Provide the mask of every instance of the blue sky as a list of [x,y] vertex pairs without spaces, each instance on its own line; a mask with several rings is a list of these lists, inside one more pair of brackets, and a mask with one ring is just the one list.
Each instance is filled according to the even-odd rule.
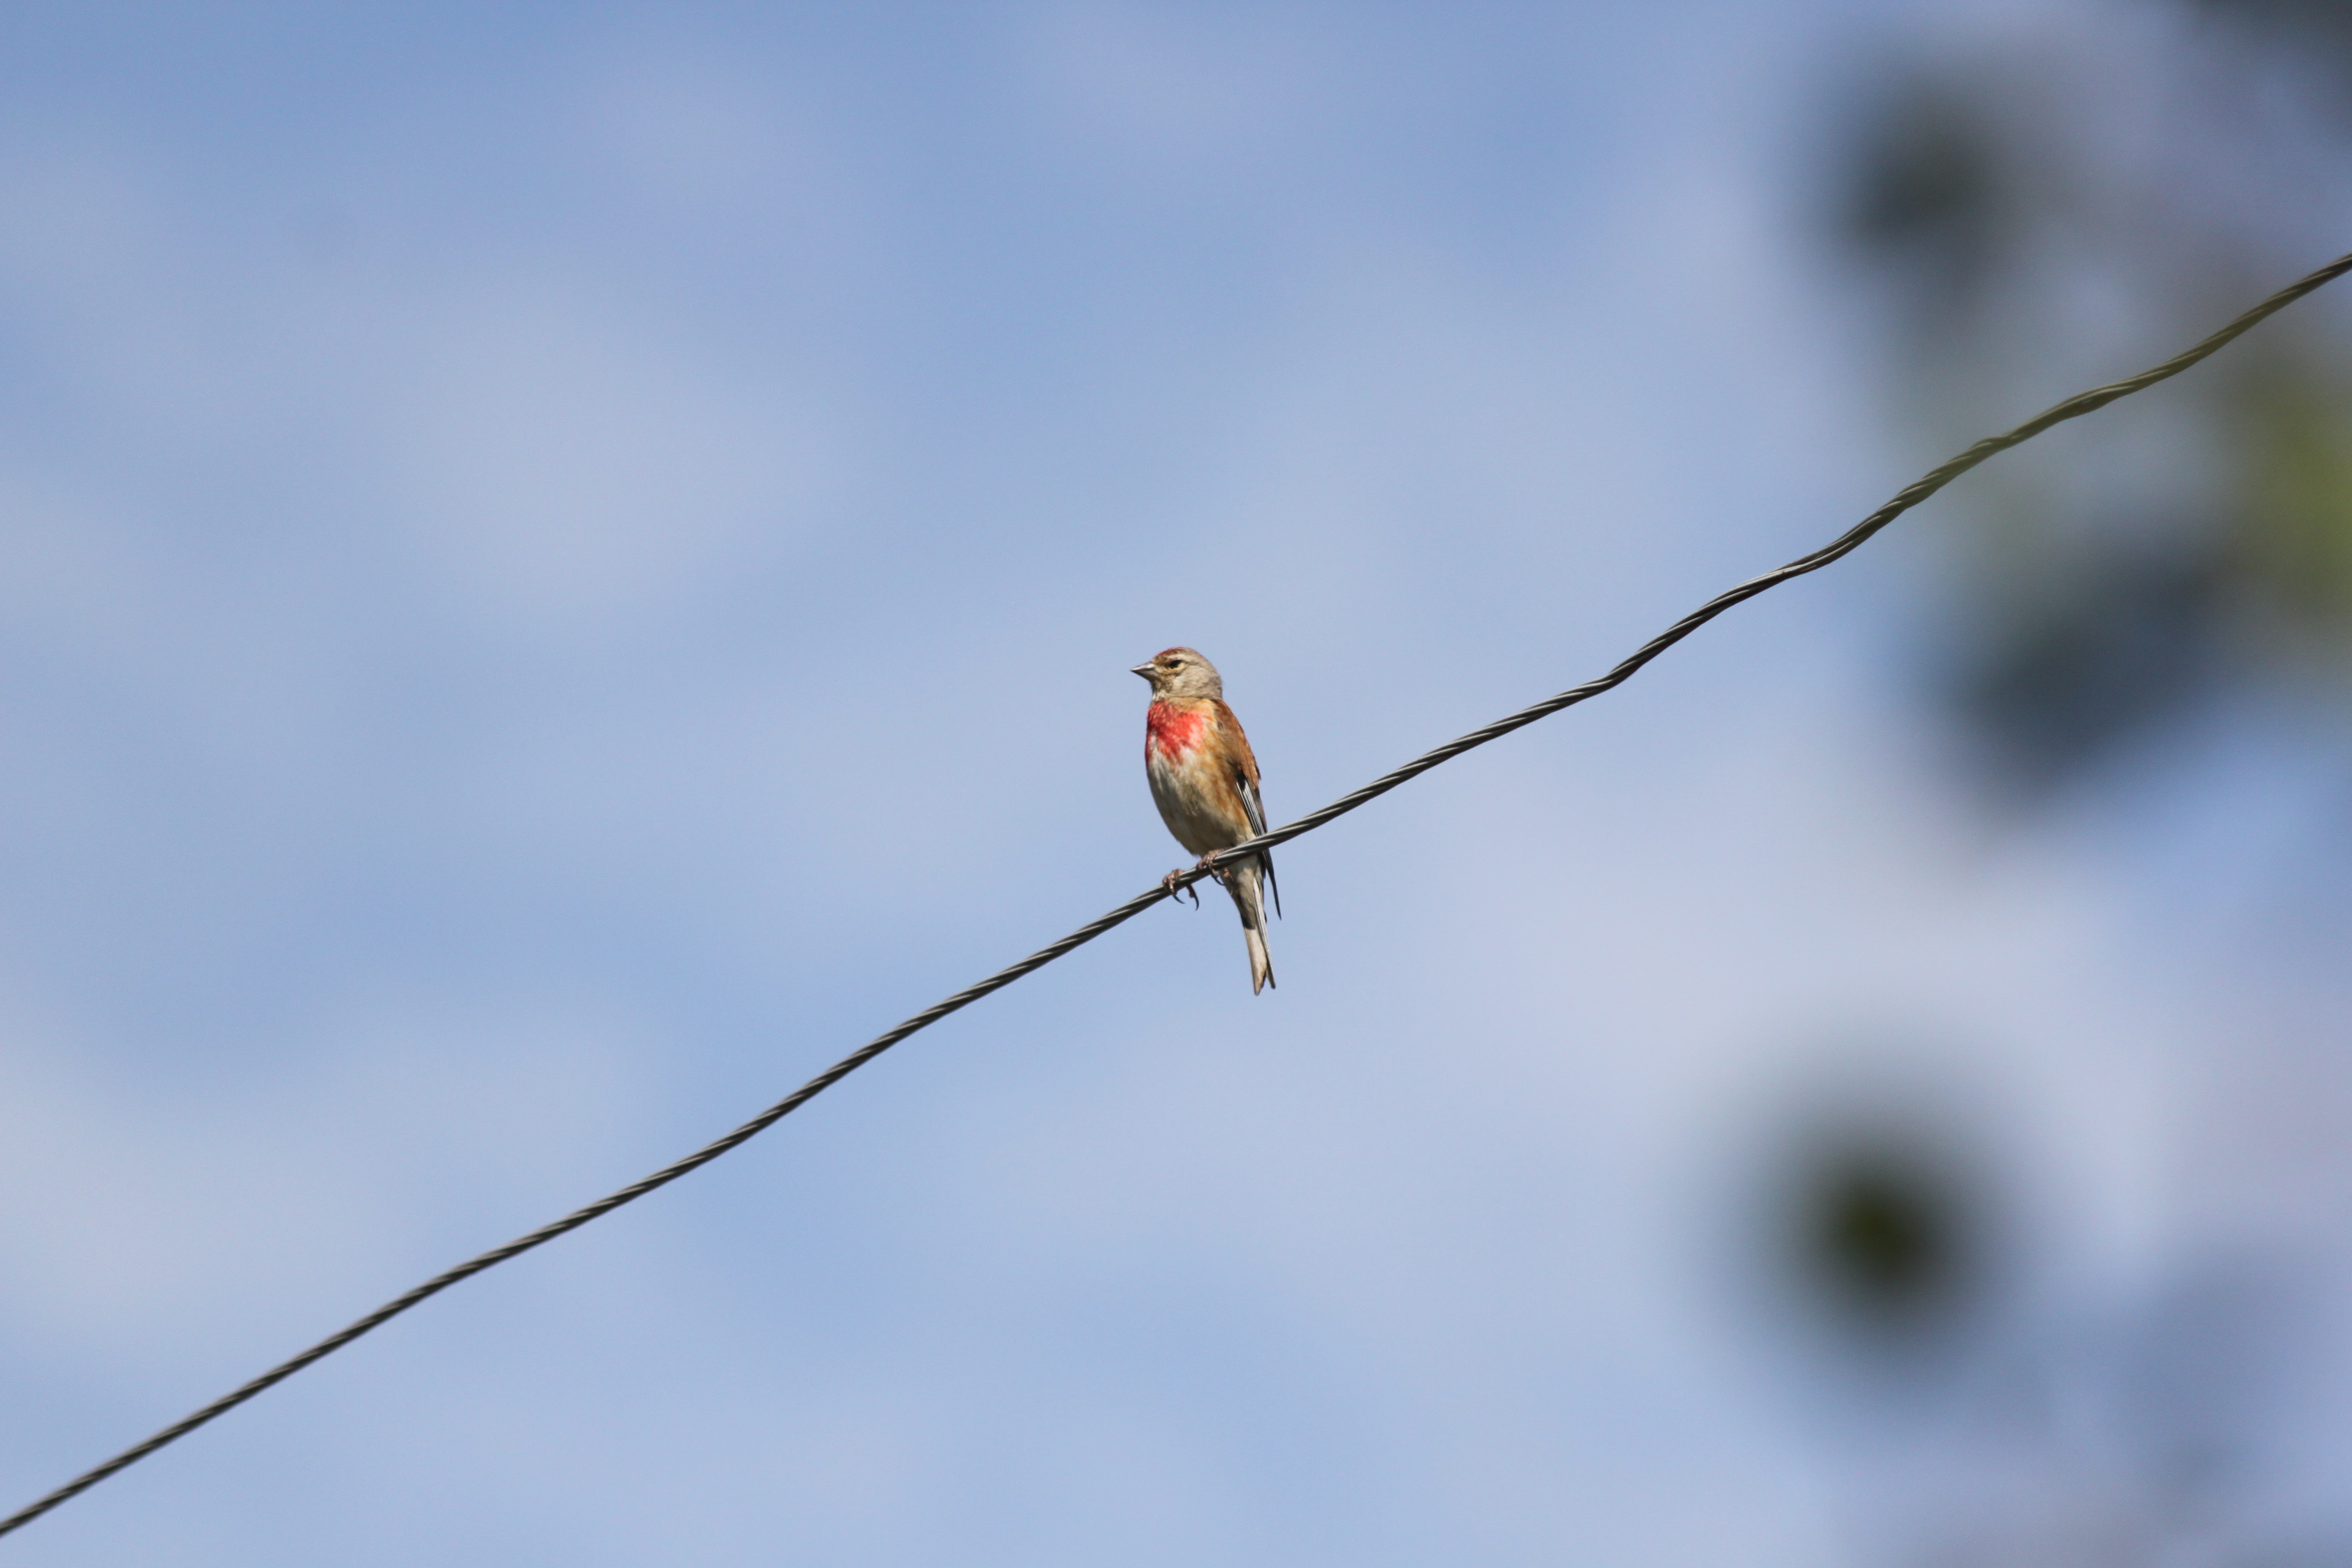
[[[879,1029],[1126,898],[1179,862],[1141,781],[1139,658],[1184,641],[1219,662],[1285,819],[1470,726],[1590,676],[1703,597],[1836,532],[1910,477],[1875,405],[1862,322],[1808,226],[1825,109],[1884,23],[1795,4],[1624,7],[996,7],[13,11],[0,46],[0,1482],[26,1500],[437,1269],[633,1178],[734,1123]],[[1870,1497],[1885,1472],[1976,1476],[1966,1436],[1896,1440],[1774,1327],[1736,1264],[1751,1172],[1790,1105],[1888,1095],[1948,1113],[2019,1195],[2021,1321],[2131,1293],[2239,1211],[2182,1203],[2216,1017],[2256,979],[2175,964],[2113,829],[1991,830],[1939,784],[1937,741],[1886,674],[1907,556],[1898,543],[1739,611],[1617,694],[1453,765],[1285,852],[1276,992],[1253,1000],[1230,910],[1160,910],[913,1042],[717,1167],[431,1304],[0,1545],[22,1563],[1812,1563],[1875,1559]]]

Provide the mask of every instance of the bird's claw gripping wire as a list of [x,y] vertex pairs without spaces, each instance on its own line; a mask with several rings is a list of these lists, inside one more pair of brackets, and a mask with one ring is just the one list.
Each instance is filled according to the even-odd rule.
[[1213,853],[1202,856],[1191,871],[1172,870],[1162,879],[1162,885],[1171,900],[1182,896],[1190,896],[1195,908],[1199,908],[1199,900],[1195,885],[1190,881],[1179,886],[1179,879],[1188,875],[1196,876],[1203,872],[1218,880],[1222,886],[1226,883],[1227,872],[1225,867],[1212,864]]

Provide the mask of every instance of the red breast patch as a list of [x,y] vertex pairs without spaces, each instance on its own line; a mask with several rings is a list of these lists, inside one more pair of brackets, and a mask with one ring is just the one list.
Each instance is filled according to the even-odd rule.
[[1156,751],[1171,758],[1180,758],[1200,742],[1208,716],[1202,710],[1180,710],[1165,703],[1154,702],[1149,707],[1147,714],[1147,752]]

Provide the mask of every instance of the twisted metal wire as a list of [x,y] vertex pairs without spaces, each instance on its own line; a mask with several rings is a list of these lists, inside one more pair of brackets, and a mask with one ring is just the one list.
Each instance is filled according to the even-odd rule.
[[2272,315],[2352,269],[2349,253],[2272,295],[2194,346],[2147,372],[2072,396],[2002,435],[1984,438],[1914,482],[1832,542],[1725,592],[1674,623],[1606,673],[1441,745],[1304,817],[1213,855],[1027,957],[917,1014],[840,1060],[735,1130],[625,1187],[432,1278],[265,1373],[0,1521],[3,1537],[452,1286],[567,1233],[680,1178],[747,1142],[900,1041],[1070,952],[1234,861],[1309,833],[1459,755],[1622,684],[1663,652],[1729,609],[1772,588],[1835,563],[1968,470],[2050,428],[2170,378],[2207,358]]

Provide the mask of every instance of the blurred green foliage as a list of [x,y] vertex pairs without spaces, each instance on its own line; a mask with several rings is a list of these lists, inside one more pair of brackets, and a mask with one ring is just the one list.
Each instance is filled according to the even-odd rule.
[[2352,383],[2345,366],[2277,354],[2255,361],[2253,371],[2239,377],[2223,407],[2233,423],[2228,443],[2239,464],[2234,482],[2231,577],[2250,584],[2281,626],[2321,640],[2341,637],[2352,623]]
[[[2339,250],[2352,232],[2315,219],[2352,181],[2352,2],[2216,0],[2188,9],[2149,2],[2169,22],[2128,48],[2097,49],[2064,34],[2012,31],[1999,43],[1880,74],[1885,85],[1846,129],[1833,226],[1843,248],[1885,286],[1903,407],[1923,450],[1938,455],[2057,395],[2177,350],[2269,287]],[[2326,309],[2273,328],[2127,416],[1955,493],[1975,514],[1975,536],[1942,560],[1936,682],[2003,778],[2038,788],[2062,782],[2118,744],[2249,681],[2324,679],[2341,694],[2352,665],[2352,338]]]

